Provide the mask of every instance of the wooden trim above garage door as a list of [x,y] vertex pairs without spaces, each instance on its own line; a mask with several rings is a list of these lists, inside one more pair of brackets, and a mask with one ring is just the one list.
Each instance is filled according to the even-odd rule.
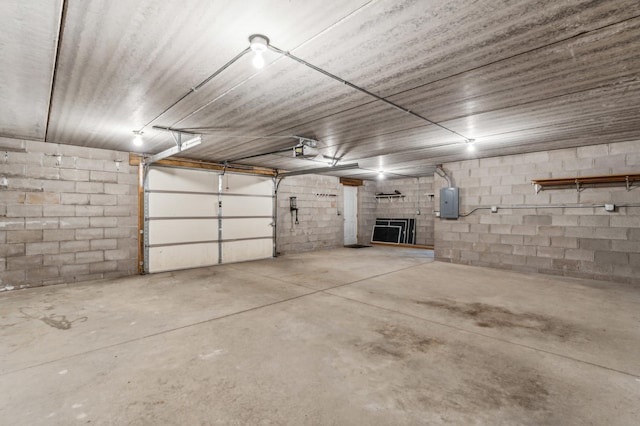
[[360,179],[341,177],[339,182],[343,185],[348,186],[361,186],[363,185],[363,181],[364,180]]
[[[276,177],[276,171],[272,169],[249,166],[244,167],[229,165],[225,168],[224,165],[202,161],[174,157],[173,159],[166,159],[155,162],[154,165],[159,165],[200,169],[231,172],[234,173],[240,173]],[[129,153],[129,164],[132,166],[138,166],[144,157],[135,153]]]

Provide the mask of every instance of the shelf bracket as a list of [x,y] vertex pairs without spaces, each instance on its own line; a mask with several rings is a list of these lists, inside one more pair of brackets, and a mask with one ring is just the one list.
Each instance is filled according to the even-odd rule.
[[539,184],[534,184],[534,189],[536,194],[538,194],[543,188],[543,186]]
[[627,177],[626,175],[625,179],[627,192],[628,191],[630,191],[631,187],[631,182],[628,175]]

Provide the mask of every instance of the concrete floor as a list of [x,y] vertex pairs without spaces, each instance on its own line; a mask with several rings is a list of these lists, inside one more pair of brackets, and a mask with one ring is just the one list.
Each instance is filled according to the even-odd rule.
[[431,261],[427,251],[375,247],[306,253],[262,261],[100,282],[0,293],[0,423],[4,425],[71,424],[316,424],[320,425],[447,424],[478,425],[637,425],[640,420],[640,289],[617,284],[514,273]]

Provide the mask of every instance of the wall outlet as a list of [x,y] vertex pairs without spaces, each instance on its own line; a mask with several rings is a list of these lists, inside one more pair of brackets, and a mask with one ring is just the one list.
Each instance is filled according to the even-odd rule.
[[606,204],[604,205],[605,211],[610,212],[614,212],[616,207],[615,204]]

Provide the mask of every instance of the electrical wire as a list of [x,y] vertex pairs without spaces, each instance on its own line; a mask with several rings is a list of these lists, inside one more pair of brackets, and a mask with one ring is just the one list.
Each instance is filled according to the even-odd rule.
[[427,122],[462,138],[466,142],[470,140],[469,138],[447,127],[399,105],[385,98],[356,85],[333,74],[302,59],[269,43],[268,48],[273,51],[289,58],[311,69],[337,81],[349,87],[376,99],[392,107],[408,114],[414,117]]
[[[192,89],[141,128],[140,131],[159,118],[185,98],[208,82],[229,66],[235,62],[247,53],[251,51],[250,47],[247,48],[218,70],[198,85]],[[377,1],[378,0],[372,0],[360,6],[329,26],[297,46],[293,49],[298,49],[311,42],[336,26],[347,20]],[[255,73],[237,84],[191,113],[175,122],[170,126],[172,127],[199,112],[208,106],[217,101],[231,92],[249,81],[260,73]],[[282,59],[279,58],[269,64],[272,65]]]
[[461,217],[466,217],[470,215],[476,211],[484,209],[491,209],[491,207],[478,207],[466,213],[460,214],[458,215]]
[[183,100],[193,93],[201,88],[206,84],[225,70],[230,66],[239,60],[243,56],[251,51],[250,47],[247,47],[241,52],[197,85],[193,87],[160,113],[145,124],[137,132],[141,132],[152,123],[165,114]]
[[[604,208],[606,204],[575,204],[573,205],[531,205],[509,206],[491,206],[487,207],[485,206],[477,207],[468,212],[458,215],[461,217],[466,217],[479,210],[491,210],[492,208],[501,209],[534,209],[557,208]],[[640,207],[640,204],[635,204],[615,204],[616,207]]]

